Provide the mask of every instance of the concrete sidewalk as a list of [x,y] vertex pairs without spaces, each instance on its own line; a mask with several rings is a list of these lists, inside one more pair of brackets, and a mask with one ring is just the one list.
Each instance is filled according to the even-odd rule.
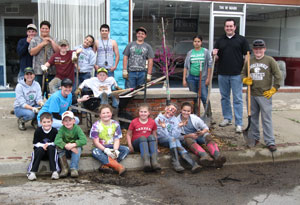
[[[9,113],[13,107],[14,98],[0,98],[0,136],[1,141],[0,146],[0,175],[25,174],[29,163],[32,150],[32,143],[34,130],[28,122],[26,125],[27,131],[19,131],[17,127],[17,118]],[[274,154],[275,161],[284,160],[291,160],[300,159],[300,108],[300,92],[294,92],[290,93],[282,92],[277,92],[273,98],[273,125],[278,149]],[[265,161],[272,161],[272,155],[268,150],[261,145],[255,148],[249,149],[244,146],[243,136],[234,133],[234,126],[222,128],[217,125],[222,121],[220,99],[220,95],[217,89],[213,89],[211,99],[214,119],[217,123],[212,129],[212,133],[227,145],[221,146],[221,150],[227,157],[227,161],[226,165],[241,163],[257,163]],[[99,163],[91,157],[92,140],[88,138],[88,145],[84,146],[83,156],[80,162],[80,170],[87,171],[91,171],[95,170],[99,167]],[[142,168],[142,162],[138,154],[131,154],[121,163],[129,170],[136,170]],[[170,156],[165,154],[159,154],[159,161],[164,168],[170,167]],[[40,166],[41,173],[49,171],[48,162],[42,162]],[[244,127],[248,124],[245,103],[244,104]],[[85,129],[84,124],[81,128]],[[263,137],[261,141],[263,144]]]

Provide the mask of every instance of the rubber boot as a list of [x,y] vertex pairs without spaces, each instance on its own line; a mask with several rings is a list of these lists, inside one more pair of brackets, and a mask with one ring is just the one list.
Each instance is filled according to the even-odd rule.
[[67,177],[68,173],[69,173],[69,169],[66,156],[65,155],[61,157],[59,157],[59,161],[61,169],[60,176],[58,177],[62,178]]
[[213,141],[209,141],[207,145],[207,147],[209,151],[209,153],[213,156],[215,165],[216,168],[220,168],[223,167],[223,166],[226,161],[226,157],[220,154],[220,152],[217,144]]
[[212,166],[214,164],[214,160],[209,156],[201,146],[192,139],[190,138],[186,138],[185,141],[189,149],[196,155],[200,158],[199,163],[203,166]]
[[144,171],[147,172],[152,171],[152,169],[150,161],[150,157],[148,145],[147,138],[143,136],[140,138],[140,142],[139,146],[141,155],[142,160],[143,158]]
[[172,157],[172,163],[173,167],[176,172],[181,173],[184,171],[184,168],[180,165],[178,153],[176,146],[175,148],[171,148],[170,150]]
[[197,173],[201,171],[201,167],[197,164],[198,163],[194,161],[186,151],[185,153],[181,153],[183,154],[181,155],[184,160],[189,163],[192,167],[191,172],[193,173]]
[[157,161],[157,154],[158,156],[157,147],[157,143],[156,138],[152,135],[151,134],[148,138],[149,145],[150,151],[151,163],[153,171],[154,170],[161,170],[161,168],[158,162]]
[[113,170],[111,168],[104,164],[105,165],[101,165],[98,170],[101,172],[109,174],[112,174],[113,172]]
[[110,162],[106,165],[112,168],[118,172],[119,176],[121,176],[126,172],[126,168],[115,160],[110,157],[108,157],[109,161]]

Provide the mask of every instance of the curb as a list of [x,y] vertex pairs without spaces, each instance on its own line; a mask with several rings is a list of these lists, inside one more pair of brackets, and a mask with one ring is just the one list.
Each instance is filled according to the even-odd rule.
[[[227,158],[226,166],[241,164],[253,164],[271,162],[273,161],[271,152],[265,148],[256,148],[252,149],[233,151],[224,151],[222,152]],[[5,176],[18,175],[25,176],[26,174],[30,159],[12,159],[10,160],[1,161],[0,168],[0,176]],[[274,157],[274,162],[285,161],[300,160],[300,145],[295,144],[293,145],[285,145],[278,147],[276,152],[273,153]],[[125,166],[128,171],[141,170],[143,169],[143,163],[141,158],[139,154],[130,154],[120,163]],[[85,172],[90,172],[97,171],[100,165],[100,163],[90,156],[83,156],[80,160],[79,165],[80,169],[78,170]],[[171,159],[170,155],[164,154],[159,154],[158,161],[163,169],[172,168],[171,163]],[[50,173],[49,165],[48,161],[41,161],[38,174],[41,175]],[[198,162],[198,158],[192,153],[192,157]]]

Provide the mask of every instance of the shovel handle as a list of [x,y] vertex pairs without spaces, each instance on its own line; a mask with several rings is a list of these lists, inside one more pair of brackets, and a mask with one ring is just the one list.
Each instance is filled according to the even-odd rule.
[[[250,85],[248,85],[247,88],[247,95],[248,99],[247,103],[248,107],[248,116],[251,116],[251,96]],[[247,76],[250,77],[250,53],[251,52],[247,51]]]

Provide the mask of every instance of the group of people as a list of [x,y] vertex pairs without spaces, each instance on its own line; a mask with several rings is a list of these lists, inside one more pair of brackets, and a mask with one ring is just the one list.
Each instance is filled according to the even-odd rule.
[[272,95],[276,93],[280,86],[281,74],[277,62],[271,57],[265,55],[266,47],[265,41],[261,39],[254,40],[252,44],[254,56],[250,60],[250,76],[247,75],[247,69],[248,67],[246,54],[251,51],[246,38],[236,33],[236,23],[234,19],[227,19],[224,23],[225,34],[216,41],[211,55],[206,48],[202,48],[202,37],[198,35],[193,38],[193,44],[194,48],[188,52],[184,63],[183,80],[183,86],[188,86],[190,91],[198,93],[200,83],[201,85],[201,101],[206,108],[208,89],[212,73],[213,58],[218,64],[217,68],[219,89],[221,96],[221,102],[223,121],[218,125],[221,127],[232,125],[233,116],[231,102],[231,91],[233,98],[233,110],[235,122],[235,133],[242,133],[243,119],[243,105],[242,90],[243,84],[250,86],[251,92],[251,99],[246,99],[251,101],[251,121],[250,130],[248,134],[249,138],[254,140],[256,145],[260,142],[259,119],[259,115],[261,114],[264,139],[266,145],[271,152],[276,151],[276,147],[272,124]]
[[[47,152],[51,158],[50,165],[53,179],[57,179],[59,168],[56,163],[60,161],[62,171],[59,176],[65,176],[69,173],[66,155],[71,155],[71,176],[78,177],[78,164],[82,147],[86,142],[86,138],[78,125],[79,119],[68,109],[73,104],[89,100],[90,96],[84,94],[84,89],[88,88],[92,90],[94,96],[101,98],[101,106],[99,110],[100,119],[93,125],[90,134],[95,146],[91,154],[102,163],[100,170],[106,171],[117,170],[121,176],[126,170],[119,162],[127,156],[130,151],[139,151],[143,160],[145,171],[159,170],[160,166],[157,161],[158,145],[169,147],[172,157],[172,163],[176,171],[181,173],[184,169],[179,162],[179,155],[190,165],[193,173],[197,172],[201,169],[197,162],[193,160],[184,147],[186,147],[200,158],[199,163],[203,166],[211,166],[222,167],[226,160],[213,140],[205,123],[196,115],[192,114],[193,106],[188,103],[183,103],[181,107],[181,114],[176,118],[177,107],[173,104],[167,105],[164,112],[158,115],[155,120],[149,118],[150,110],[147,105],[140,106],[138,110],[140,116],[131,122],[127,135],[128,147],[120,145],[121,131],[119,122],[112,120],[112,114],[118,107],[119,102],[117,97],[113,95],[112,89],[119,89],[113,73],[119,62],[119,54],[117,42],[109,38],[109,25],[103,24],[100,28],[101,38],[95,41],[93,36],[87,34],[82,45],[70,50],[68,41],[64,39],[58,42],[49,35],[51,25],[47,20],[40,23],[40,36],[36,36],[38,30],[34,24],[28,24],[27,29],[27,38],[19,40],[19,46],[21,67],[19,75],[19,82],[16,88],[16,98],[14,106],[15,113],[18,118],[18,126],[20,130],[26,130],[25,123],[31,119],[34,126],[36,118],[39,127],[36,131],[34,139],[34,151],[28,177],[31,181],[36,179],[35,173],[38,167],[39,162]],[[198,92],[200,81],[202,91],[201,100],[206,107],[207,87],[211,80],[212,56],[218,61],[218,80],[220,89],[222,110],[224,119],[218,126],[224,127],[232,124],[232,111],[230,97],[232,89],[236,133],[242,133],[243,102],[242,95],[242,83],[251,86],[251,107],[252,117],[249,137],[255,139],[255,145],[259,143],[260,138],[259,127],[259,115],[261,111],[265,143],[271,151],[277,151],[272,126],[272,95],[279,89],[281,76],[277,63],[273,58],[265,55],[266,45],[263,40],[254,40],[253,45],[254,56],[249,60],[251,76],[247,75],[246,53],[250,50],[247,40],[242,36],[235,33],[236,27],[234,19],[227,19],[224,25],[225,35],[216,41],[212,55],[207,49],[202,47],[202,37],[198,35],[193,38],[194,49],[189,51],[185,60],[183,76],[183,85],[188,86],[191,91]],[[150,45],[143,41],[147,36],[147,30],[143,27],[139,27],[136,31],[137,40],[128,44],[124,51],[123,68],[123,78],[127,79],[127,86],[132,88],[151,80],[154,53]],[[48,80],[51,94],[50,98],[44,103],[43,99],[44,93],[47,89]],[[108,105],[108,96],[112,96],[112,107]],[[93,70],[97,72],[96,77],[92,77]],[[209,154],[202,147],[205,143]],[[202,79],[198,78],[202,71]],[[78,83],[76,81],[78,72]]]
[[[140,105],[138,109],[138,117],[132,120],[130,124],[126,135],[128,147],[119,143],[122,136],[122,131],[119,123],[112,119],[113,108],[108,104],[101,105],[99,109],[99,119],[93,125],[90,131],[89,137],[93,140],[94,147],[92,150],[92,156],[101,163],[99,170],[106,173],[113,173],[113,171],[117,171],[119,175],[123,175],[127,169],[120,162],[131,152],[140,152],[145,172],[160,170],[161,167],[157,160],[159,151],[158,145],[170,148],[172,159],[172,164],[175,171],[180,173],[184,171],[184,167],[180,163],[180,157],[190,165],[192,174],[201,171],[201,166],[191,157],[185,147],[196,155],[199,159],[200,165],[205,166],[214,166],[218,168],[222,167],[226,161],[226,157],[221,154],[218,146],[209,133],[209,129],[205,123],[196,115],[192,114],[192,105],[186,102],[181,105],[181,113],[176,118],[177,108],[176,104],[171,104],[165,107],[164,112],[160,113],[155,119],[150,118],[150,107],[146,104]],[[78,177],[79,162],[82,148],[87,142],[87,138],[81,128],[76,124],[76,120],[72,111],[65,111],[61,116],[63,125],[57,130],[54,126],[54,121],[51,113],[47,112],[43,112],[39,117],[39,124],[42,126],[35,130],[33,143],[34,145],[31,162],[28,168],[28,180],[37,180],[36,174],[41,160],[47,156],[49,160],[50,168],[52,172],[51,179],[58,179],[61,177],[66,177],[70,173],[71,177]],[[68,156],[71,158],[70,167],[67,161]],[[206,145],[208,153],[205,150],[201,145]]]

